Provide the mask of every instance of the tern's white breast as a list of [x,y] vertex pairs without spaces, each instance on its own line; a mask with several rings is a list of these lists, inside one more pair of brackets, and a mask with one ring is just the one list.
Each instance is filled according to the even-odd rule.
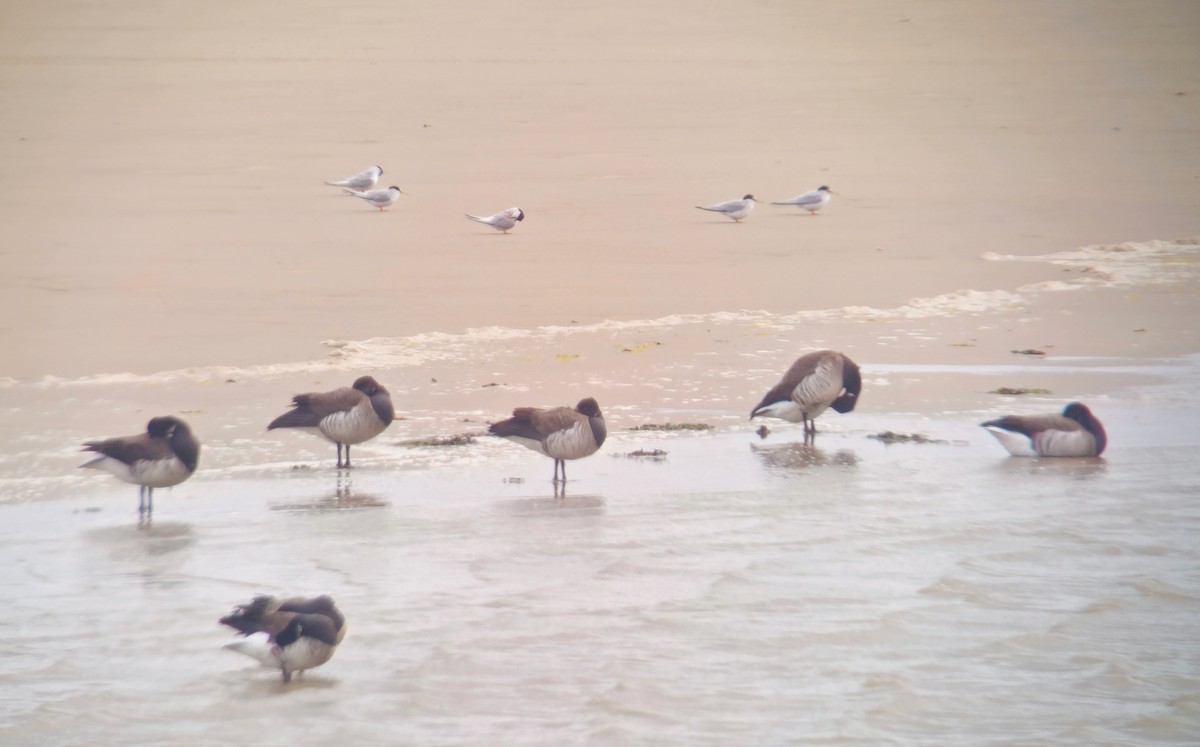
[[725,211],[725,214],[734,219],[740,219],[749,215],[754,208],[754,202],[747,200],[744,205],[736,207],[730,210]]

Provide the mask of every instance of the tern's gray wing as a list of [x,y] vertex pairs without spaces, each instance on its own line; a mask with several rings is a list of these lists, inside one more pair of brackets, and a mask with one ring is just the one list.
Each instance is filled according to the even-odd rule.
[[358,190],[363,190],[368,189],[377,183],[376,171],[374,167],[353,175],[341,181],[326,181],[325,183],[332,186],[336,186]]
[[821,202],[821,196],[818,191],[814,190],[800,195],[789,200],[773,203],[783,205],[798,205],[815,204]]
[[348,186],[357,189],[366,189],[374,185],[376,181],[373,171],[365,171],[350,177],[346,181]]

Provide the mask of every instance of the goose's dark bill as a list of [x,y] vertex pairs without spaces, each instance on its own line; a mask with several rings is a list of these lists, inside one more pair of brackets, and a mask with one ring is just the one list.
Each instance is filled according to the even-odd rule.
[[106,470],[123,481],[139,486],[139,516],[148,517],[153,513],[153,489],[179,485],[194,473],[198,465],[200,445],[186,422],[174,416],[159,416],[148,421],[146,432],[137,435],[85,442],[82,450],[96,454],[79,466],[86,468]]
[[856,406],[862,387],[861,374],[858,365],[839,351],[819,350],[805,355],[796,360],[780,380],[751,412],[750,419],[760,416],[773,417],[796,423],[803,423],[806,440],[816,435],[815,419],[828,408],[840,413],[850,413]]
[[565,461],[582,458],[596,453],[605,441],[607,433],[606,423],[596,400],[590,397],[582,400],[573,409],[566,407],[543,408],[524,407],[515,409],[511,418],[490,425],[488,433],[511,440],[554,460],[553,482],[557,483],[566,481]]
[[259,595],[248,604],[240,605],[229,615],[220,619],[220,623],[233,628],[244,637],[225,646],[230,649],[256,659],[265,666],[280,670],[284,683],[289,682],[293,674],[322,665],[332,657],[345,634],[345,620],[330,596],[283,599]]
[[[371,376],[361,376],[350,386],[327,392],[299,394],[293,397],[293,409],[272,421],[268,426],[268,430],[280,428],[295,428],[319,435],[337,446],[337,468],[350,468],[350,446],[367,441],[381,434],[394,420],[394,409],[388,390]],[[346,451],[343,462],[343,447]]]
[[1073,401],[1065,407],[1061,415],[1036,415],[1030,416],[1010,415],[981,423],[1001,444],[1012,456],[1063,457],[1100,457],[1107,445],[1107,436],[1104,427],[1086,405]]

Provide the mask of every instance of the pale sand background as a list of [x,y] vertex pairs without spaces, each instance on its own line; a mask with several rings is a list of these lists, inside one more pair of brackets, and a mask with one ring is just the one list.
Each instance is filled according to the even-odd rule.
[[[863,304],[883,307],[957,288],[1004,288],[1044,276],[1044,266],[980,262],[981,251],[1036,254],[1099,243],[1195,235],[1200,214],[1200,4],[1188,2],[1088,3],[753,3],[613,2],[566,9],[559,3],[338,3],[7,3],[0,12],[0,212],[0,375],[18,378],[306,360],[326,354],[318,342],[494,325],[529,326],[747,308],[787,311]],[[765,204],[741,226],[691,208],[751,191],[766,200],[787,198],[824,182],[841,194],[817,219]],[[320,184],[375,162],[410,196],[382,215]],[[518,204],[530,215],[513,236],[499,236],[460,217]]]

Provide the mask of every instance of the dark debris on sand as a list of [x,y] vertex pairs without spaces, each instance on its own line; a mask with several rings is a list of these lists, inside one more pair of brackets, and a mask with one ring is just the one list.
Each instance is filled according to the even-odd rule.
[[630,427],[630,430],[637,431],[703,431],[712,430],[713,426],[701,423],[667,423],[665,424],[648,424]]
[[649,459],[653,461],[662,461],[666,459],[668,452],[658,448],[649,450],[641,449],[621,454],[615,454],[614,457],[634,458]]
[[931,438],[922,434],[913,434],[897,433],[889,430],[880,433],[868,435],[868,438],[879,440],[885,444],[906,443],[946,443],[945,441]]
[[449,436],[437,436],[407,440],[396,442],[396,445],[407,447],[438,447],[461,446],[473,444],[476,440],[474,436],[466,434],[458,434]]

